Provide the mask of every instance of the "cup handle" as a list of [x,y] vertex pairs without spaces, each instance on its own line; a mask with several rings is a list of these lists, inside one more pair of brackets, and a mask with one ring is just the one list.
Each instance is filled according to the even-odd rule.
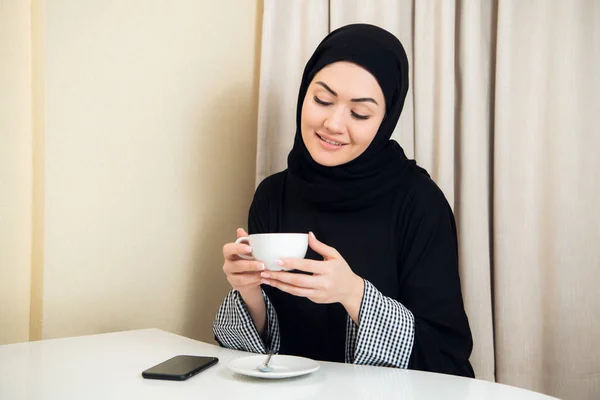
[[[235,242],[236,244],[245,243],[249,245],[249,238],[247,237],[239,237]],[[240,258],[248,260],[253,260],[255,259],[251,256],[250,256],[243,254],[237,254]]]

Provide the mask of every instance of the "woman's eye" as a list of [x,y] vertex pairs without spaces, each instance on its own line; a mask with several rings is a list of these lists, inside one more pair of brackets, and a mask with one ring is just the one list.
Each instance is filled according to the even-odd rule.
[[357,119],[364,120],[366,120],[370,117],[368,116],[358,114],[353,111],[351,111],[352,116]]
[[314,96],[314,101],[319,104],[324,106],[328,106],[332,104],[331,102],[326,102],[320,99],[316,96]]

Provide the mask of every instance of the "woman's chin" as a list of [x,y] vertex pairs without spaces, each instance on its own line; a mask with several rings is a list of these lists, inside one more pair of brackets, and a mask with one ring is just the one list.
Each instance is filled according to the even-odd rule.
[[348,160],[340,154],[332,154],[327,152],[317,151],[309,151],[314,161],[323,166],[328,167],[333,167],[341,165],[346,163],[350,160]]

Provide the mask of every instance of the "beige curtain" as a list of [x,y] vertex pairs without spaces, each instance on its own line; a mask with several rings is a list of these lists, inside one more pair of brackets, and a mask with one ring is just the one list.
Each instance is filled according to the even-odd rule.
[[472,360],[478,378],[496,381],[568,399],[600,399],[600,292],[596,288],[600,280],[600,172],[598,127],[600,120],[600,3],[596,0],[371,0],[287,1],[265,0],[260,83],[257,168],[257,183],[270,174],[286,168],[287,155],[293,142],[298,84],[304,64],[325,33],[350,22],[370,22],[397,34],[408,52],[411,69],[411,86],[403,114],[393,137],[430,172],[453,206],[458,222],[463,292],[475,342]]

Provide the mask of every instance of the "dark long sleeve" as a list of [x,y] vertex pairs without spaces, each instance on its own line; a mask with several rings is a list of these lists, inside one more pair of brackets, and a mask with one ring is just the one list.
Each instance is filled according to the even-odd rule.
[[415,335],[409,368],[414,369],[474,377],[474,373],[469,361],[473,345],[471,333],[462,298],[458,264],[458,252],[456,228],[453,213],[442,193],[436,185],[426,185],[426,189],[420,191],[410,200],[401,226],[404,231],[399,253],[402,270],[400,277],[400,301],[413,313],[415,320]]

